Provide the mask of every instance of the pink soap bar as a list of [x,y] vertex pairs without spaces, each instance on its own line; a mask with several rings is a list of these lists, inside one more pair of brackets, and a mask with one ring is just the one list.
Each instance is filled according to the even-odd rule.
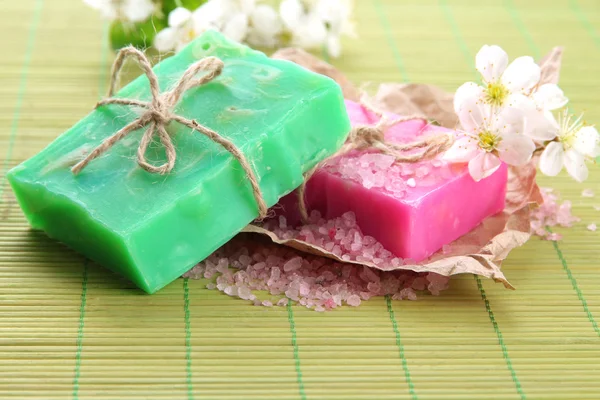
[[[307,207],[320,211],[326,219],[338,217],[349,211],[355,212],[357,222],[364,234],[372,236],[398,257],[421,262],[443,247],[470,231],[486,218],[503,210],[506,190],[507,169],[504,164],[488,178],[475,182],[470,176],[466,165],[449,164],[441,160],[441,155],[432,160],[415,163],[395,163],[393,157],[374,152],[365,151],[350,153],[333,160],[314,174],[306,186]],[[392,142],[411,142],[423,135],[427,136],[450,131],[445,128],[429,125],[422,121],[403,122],[390,128],[385,133],[386,140]],[[352,124],[375,124],[379,118],[356,103],[345,101]],[[298,222],[296,194],[292,193],[280,202],[290,225]]]

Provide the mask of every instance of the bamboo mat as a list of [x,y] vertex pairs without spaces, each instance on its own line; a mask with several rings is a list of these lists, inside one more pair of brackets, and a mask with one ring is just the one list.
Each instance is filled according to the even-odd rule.
[[[574,213],[583,219],[557,244],[535,239],[510,255],[503,270],[518,290],[513,292],[491,282],[464,276],[453,280],[450,289],[439,297],[423,296],[416,303],[373,299],[354,309],[348,307],[321,315],[299,307],[265,309],[203,288],[204,282],[180,279],[153,296],[144,295],[129,284],[42,235],[30,231],[4,177],[6,170],[29,157],[88,112],[104,90],[113,53],[108,49],[106,25],[79,0],[2,0],[0,18],[0,151],[2,173],[0,191],[0,399],[8,399],[366,399],[600,399],[600,234],[587,231],[585,226],[600,219],[592,205],[600,205],[600,166],[584,185],[577,185],[564,175],[542,181],[573,201]],[[538,58],[556,44],[567,46],[561,82],[575,110],[586,111],[588,120],[600,123],[600,4],[595,0],[478,0],[358,0],[356,12],[360,38],[346,43],[343,57],[334,62],[356,82],[408,81],[436,83],[449,90],[474,77],[474,55],[482,44],[500,44],[514,57],[528,53]],[[596,188],[596,199],[581,198],[583,188]]]

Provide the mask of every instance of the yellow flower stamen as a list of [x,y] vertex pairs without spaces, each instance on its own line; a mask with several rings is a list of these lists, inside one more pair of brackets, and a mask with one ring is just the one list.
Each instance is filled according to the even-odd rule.
[[478,134],[478,138],[479,142],[478,144],[480,148],[487,152],[491,152],[497,149],[497,147],[502,138],[488,131],[483,131]]
[[572,122],[574,116],[565,109],[559,116],[559,127],[560,125],[559,133],[557,139],[563,143],[563,147],[567,150],[567,149],[571,148],[576,138],[577,133],[584,127],[584,123],[582,122],[583,114],[582,114],[576,119]]
[[484,94],[484,101],[490,105],[499,107],[504,105],[505,102],[508,97],[509,93],[508,89],[501,83],[497,82],[495,83],[489,83],[486,88]]

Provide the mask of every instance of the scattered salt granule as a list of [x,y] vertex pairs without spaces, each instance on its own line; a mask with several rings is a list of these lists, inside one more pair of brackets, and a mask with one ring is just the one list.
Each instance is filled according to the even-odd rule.
[[596,205],[592,207],[597,211],[600,211],[600,205]]
[[[280,237],[288,239],[297,239],[326,249],[346,261],[368,262],[376,265],[383,270],[390,269],[409,263],[396,257],[374,238],[363,234],[356,222],[356,218],[353,212],[348,212],[337,218],[328,220],[323,219],[318,211],[312,210],[308,223],[297,228],[293,228],[281,223],[281,219],[272,219],[265,222],[263,227]],[[287,265],[282,268],[298,269],[302,263],[301,259]]]
[[[417,273],[409,270],[383,271],[358,265],[346,264],[326,258],[299,252],[294,249],[266,242],[249,236],[239,235],[189,271],[183,276],[198,279],[209,276],[217,282],[207,284],[207,288],[215,288],[231,296],[238,297],[266,307],[286,306],[290,300],[316,311],[325,311],[345,305],[356,307],[371,297],[389,295],[396,299],[416,300],[416,291],[426,290],[435,295],[448,287],[449,278],[433,273]],[[333,241],[341,254],[348,259],[363,259],[371,262],[376,261],[379,265],[398,266],[404,262],[385,250],[381,244],[371,237],[362,235],[352,215],[345,215],[335,220],[317,224],[320,215],[312,213],[313,224],[310,228],[304,227],[293,234],[304,237],[310,237],[312,242],[327,243]],[[264,295],[254,291],[267,291],[269,299],[258,299]],[[275,226],[280,227],[280,221],[275,221]]]
[[594,223],[592,223],[587,226],[587,229],[593,232],[595,232],[597,229],[597,225]]
[[552,188],[540,188],[544,200],[543,204],[531,212],[531,232],[536,235],[546,240],[551,240],[555,241],[561,239],[561,235],[556,233],[551,233],[546,230],[546,227],[560,226],[565,227],[570,227],[581,219],[571,214],[571,202],[567,200],[559,204],[558,199],[558,194],[553,192]]
[[394,157],[383,154],[366,152],[366,153],[351,152],[337,158],[335,162],[326,164],[323,168],[329,172],[344,179],[357,183],[368,189],[378,190],[396,198],[404,198],[408,187],[410,188],[433,185],[442,180],[446,179],[453,174],[452,169],[447,162],[439,160],[399,164],[394,162]]
[[591,189],[584,189],[581,194],[582,198],[583,197],[591,198],[594,197],[594,191]]

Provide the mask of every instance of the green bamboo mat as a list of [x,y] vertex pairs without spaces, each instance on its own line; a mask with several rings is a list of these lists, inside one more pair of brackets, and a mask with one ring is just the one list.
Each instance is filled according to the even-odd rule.
[[[600,213],[591,206],[600,204],[600,166],[585,185],[576,185],[564,175],[541,182],[555,187],[574,204],[574,212],[583,219],[557,245],[535,239],[510,255],[503,269],[518,291],[507,291],[500,285],[466,276],[452,280],[451,289],[438,297],[424,296],[414,303],[372,299],[357,309],[346,308],[321,315],[298,307],[270,309],[254,307],[203,287],[203,282],[178,280],[153,296],[144,295],[131,285],[36,232],[30,231],[3,176],[7,169],[28,158],[88,112],[104,90],[113,53],[108,50],[106,26],[78,0],[2,0],[0,18],[0,155],[3,159],[0,196],[0,398],[5,399],[399,399],[594,399],[600,398],[600,234],[584,229],[589,222],[600,223]],[[500,44],[514,57],[525,54],[539,57],[555,45],[567,46],[561,83],[576,110],[585,110],[590,121],[600,122],[600,4],[595,0],[517,0],[513,1],[469,0],[358,0],[356,14],[360,38],[346,43],[343,58],[334,62],[356,82],[406,81],[435,83],[449,90],[474,77],[473,57],[482,44]],[[596,199],[582,199],[579,193],[586,187],[598,191]]]

